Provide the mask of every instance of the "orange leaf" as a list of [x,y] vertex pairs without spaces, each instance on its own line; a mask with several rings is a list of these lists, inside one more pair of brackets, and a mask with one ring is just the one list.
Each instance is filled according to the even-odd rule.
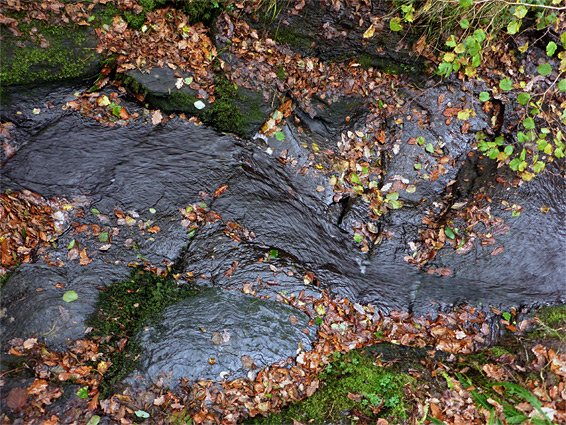
[[228,186],[226,183],[225,185],[221,185],[214,193],[212,196],[215,197],[217,197],[221,195],[227,190]]

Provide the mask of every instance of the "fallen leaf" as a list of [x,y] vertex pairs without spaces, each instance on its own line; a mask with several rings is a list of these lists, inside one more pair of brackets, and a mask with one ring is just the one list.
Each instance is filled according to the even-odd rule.
[[495,256],[501,254],[503,252],[504,248],[503,246],[498,246],[500,247],[497,247],[492,251],[490,255]]

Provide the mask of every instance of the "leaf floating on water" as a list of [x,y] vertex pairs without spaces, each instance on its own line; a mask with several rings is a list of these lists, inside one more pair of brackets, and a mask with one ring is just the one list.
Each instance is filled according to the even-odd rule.
[[78,294],[73,290],[72,290],[65,292],[65,294],[63,296],[63,300],[68,303],[75,301],[78,299]]

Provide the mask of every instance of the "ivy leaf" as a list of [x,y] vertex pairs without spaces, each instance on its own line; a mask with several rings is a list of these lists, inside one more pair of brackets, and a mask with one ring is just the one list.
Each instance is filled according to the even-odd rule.
[[490,97],[489,93],[484,91],[479,94],[479,100],[483,102],[489,101]]
[[64,293],[63,297],[63,301],[67,302],[68,303],[72,302],[78,299],[78,294],[73,290],[72,290]]
[[508,78],[504,78],[506,79],[501,80],[499,84],[499,86],[502,90],[507,91],[511,90],[512,88],[512,81]]
[[518,103],[525,105],[529,102],[531,98],[530,94],[526,93],[520,93],[517,98]]
[[401,18],[399,17],[394,17],[390,22],[390,29],[395,32],[400,31],[403,29],[402,25],[400,24],[401,22]]
[[540,75],[545,76],[549,75],[552,73],[552,69],[551,65],[547,63],[542,63],[544,64],[539,65],[537,69],[537,71]]
[[558,89],[562,92],[566,92],[566,79],[562,79],[558,84]]
[[546,47],[546,52],[548,56],[553,56],[553,55],[557,49],[557,44],[551,40]]

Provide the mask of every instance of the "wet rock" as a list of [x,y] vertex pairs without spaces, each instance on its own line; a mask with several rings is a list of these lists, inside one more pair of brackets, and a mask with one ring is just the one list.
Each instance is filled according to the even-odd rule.
[[[354,11],[334,7],[330,4],[322,5],[316,1],[307,1],[303,9],[297,12],[292,4],[279,11],[272,20],[269,13],[260,13],[248,20],[256,28],[267,30],[271,38],[280,44],[287,44],[296,52],[306,56],[316,57],[329,62],[347,62],[357,59],[360,64],[367,68],[372,67],[388,72],[400,72],[409,73],[417,79],[422,77],[423,60],[412,56],[409,47],[418,37],[414,34],[408,35],[390,31],[388,24],[389,20],[383,17],[391,13],[384,1],[372,2],[370,6],[362,5]],[[370,26],[372,16],[377,18],[374,36],[368,39],[363,37],[364,33]],[[360,19],[363,23],[360,27]]]
[[309,351],[316,331],[312,326],[307,336],[303,331],[308,325],[309,319],[304,313],[279,303],[257,299],[238,292],[210,288],[202,292],[199,296],[182,301],[165,309],[157,323],[147,327],[138,337],[144,348],[137,371],[127,381],[135,385],[157,383],[160,378],[165,387],[176,387],[180,378],[184,377],[191,381],[201,379],[221,380],[247,376],[248,373],[276,362],[285,362],[288,357],[294,357],[299,349]]
[[[80,266],[60,268],[48,266],[42,263],[22,264],[10,277],[1,290],[2,315],[1,319],[3,344],[13,338],[24,338],[33,337],[55,349],[65,349],[69,340],[85,338],[86,325],[85,320],[94,310],[99,289],[114,281],[121,280],[129,274],[127,267],[94,262],[87,267]],[[75,302],[64,302],[63,294],[73,289],[79,297]]]

